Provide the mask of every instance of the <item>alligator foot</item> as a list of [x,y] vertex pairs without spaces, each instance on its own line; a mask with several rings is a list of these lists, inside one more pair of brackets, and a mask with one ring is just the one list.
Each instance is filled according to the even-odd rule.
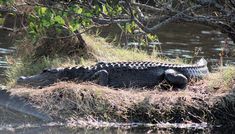
[[104,86],[107,86],[108,84],[108,72],[105,70],[101,70],[97,72],[92,76],[92,79],[97,79],[98,80],[97,84]]
[[188,81],[187,77],[182,74],[178,72],[173,69],[167,69],[165,72],[165,80],[171,84],[175,87],[183,89],[184,88],[185,88],[188,82]]

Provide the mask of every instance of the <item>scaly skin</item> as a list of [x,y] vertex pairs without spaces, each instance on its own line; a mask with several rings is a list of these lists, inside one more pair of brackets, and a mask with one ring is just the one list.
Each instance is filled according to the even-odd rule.
[[209,72],[207,67],[207,63],[205,59],[201,59],[200,61],[193,65],[184,65],[170,64],[151,62],[118,62],[108,63],[100,62],[92,66],[84,68],[85,67],[77,67],[60,69],[60,68],[44,70],[42,73],[33,76],[25,77],[23,76],[18,79],[17,83],[21,85],[28,85],[36,87],[40,87],[47,86],[54,83],[58,81],[80,81],[78,82],[87,81],[92,81],[96,80],[96,83],[105,86],[115,87],[119,88],[124,87],[152,87],[159,84],[164,80],[168,81],[172,85],[179,88],[184,88],[190,79],[195,78],[200,79],[207,75]]

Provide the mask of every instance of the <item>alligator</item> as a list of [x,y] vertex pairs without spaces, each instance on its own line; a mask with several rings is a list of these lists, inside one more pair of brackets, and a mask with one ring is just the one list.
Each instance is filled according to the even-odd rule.
[[4,109],[6,109],[20,113],[24,115],[28,115],[35,118],[43,121],[48,122],[53,120],[52,117],[51,117],[45,113],[40,111],[35,107],[31,104],[26,102],[26,99],[19,97],[20,96],[11,95],[11,93],[7,91],[7,90],[0,87],[0,107]]
[[156,62],[109,62],[111,63],[105,62],[99,62],[96,64],[88,67],[80,66],[82,67],[59,68],[45,69],[39,74],[31,76],[22,76],[17,80],[17,84],[22,85],[26,85],[36,87],[42,87],[47,86],[59,81],[71,81],[80,82],[89,81],[93,81],[98,84],[103,86],[107,86],[116,88],[129,87],[153,87],[159,84],[165,80],[168,83],[174,87],[179,88],[185,88],[188,82],[193,79],[201,79],[209,73],[207,65],[207,61],[202,57],[199,61],[192,65],[186,64],[171,64]]

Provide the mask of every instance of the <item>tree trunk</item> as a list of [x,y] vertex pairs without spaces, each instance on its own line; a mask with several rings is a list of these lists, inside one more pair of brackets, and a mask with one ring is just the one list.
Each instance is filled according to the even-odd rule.
[[37,59],[44,56],[48,57],[61,56],[77,57],[78,59],[81,58],[88,58],[88,50],[86,42],[83,39],[79,32],[77,31],[73,33],[67,29],[60,27],[61,32],[58,32],[58,27],[52,27],[47,30],[46,37],[42,39],[39,41],[38,42],[36,46],[35,53],[34,57]]

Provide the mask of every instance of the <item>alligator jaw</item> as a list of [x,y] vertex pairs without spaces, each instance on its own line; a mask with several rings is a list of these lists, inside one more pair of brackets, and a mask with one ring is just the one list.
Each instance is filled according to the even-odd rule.
[[22,76],[17,80],[17,84],[20,85],[29,85],[33,87],[43,87],[54,83],[58,80],[59,76],[59,72],[57,72],[45,71],[41,73],[36,75],[25,77],[26,76]]

